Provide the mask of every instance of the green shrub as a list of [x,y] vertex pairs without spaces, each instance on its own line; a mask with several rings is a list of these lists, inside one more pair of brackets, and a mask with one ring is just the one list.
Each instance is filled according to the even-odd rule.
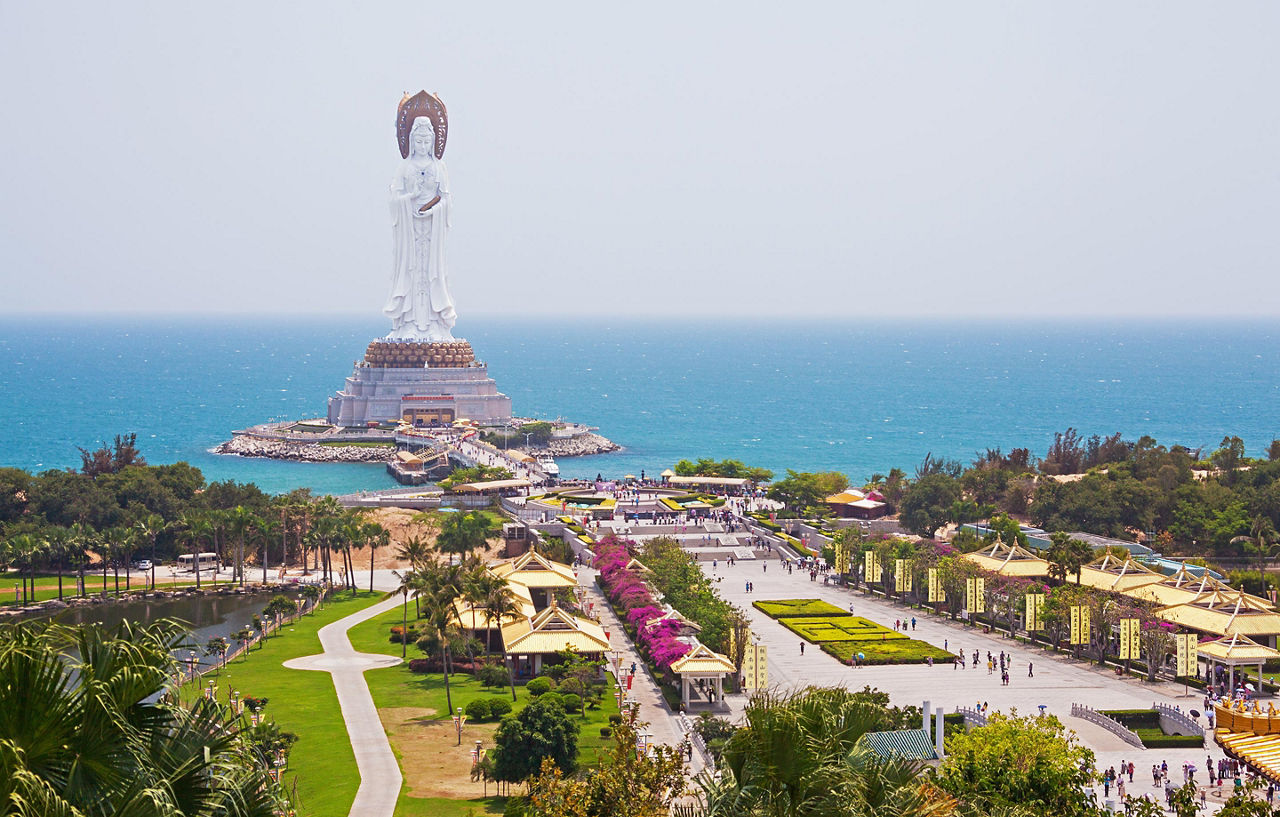
[[612,733],[612,728],[605,726],[607,727],[601,727],[599,731],[601,737],[606,738],[610,737]]
[[753,602],[753,606],[772,618],[779,619],[791,617],[811,617],[815,616],[830,617],[850,616],[850,613],[824,601],[816,599],[784,599]]
[[955,656],[923,641],[906,638],[882,641],[850,641],[820,644],[821,649],[844,663],[848,663],[851,657],[858,653],[863,653],[865,657],[859,660],[859,664],[868,665],[904,663],[924,663],[931,656],[936,663],[949,663],[955,661]]
[[510,701],[504,697],[498,697],[494,696],[487,699],[489,707],[489,717],[495,720],[501,719],[512,711],[512,705]]
[[468,702],[465,707],[465,713],[468,720],[474,722],[482,722],[486,720],[490,717],[490,702],[484,698],[477,698]]
[[564,701],[561,695],[556,692],[545,692],[538,700],[546,702],[549,704],[553,703],[558,704],[564,709]]
[[608,715],[608,721],[611,726],[616,726],[621,724],[623,719],[621,715],[617,713]]
[[503,817],[526,817],[526,797],[517,795],[508,797],[504,806],[503,813]]
[[528,682],[526,687],[531,696],[537,697],[549,693],[552,688],[552,683],[551,679],[544,677],[536,677]]
[[581,696],[575,693],[564,693],[560,695],[562,705],[567,712],[576,713],[582,711],[582,700]]
[[505,666],[489,664],[478,668],[476,675],[482,687],[503,687],[508,685],[510,676],[508,670]]

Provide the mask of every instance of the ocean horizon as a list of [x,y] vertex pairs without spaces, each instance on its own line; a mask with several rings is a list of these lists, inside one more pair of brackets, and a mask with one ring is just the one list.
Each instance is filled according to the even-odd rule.
[[[612,454],[559,460],[565,477],[654,473],[682,458],[732,458],[774,470],[839,470],[856,483],[896,466],[910,471],[928,454],[968,461],[988,447],[1024,447],[1043,457],[1055,433],[1074,426],[1084,436],[1116,433],[1211,450],[1227,435],[1241,436],[1253,457],[1280,435],[1280,320],[1215,321],[1106,319],[851,319],[837,320],[533,318],[467,317],[454,333],[469,340],[520,416],[585,422],[625,448]],[[142,454],[153,464],[187,460],[212,480],[254,482],[272,493],[304,486],[333,494],[395,486],[381,466],[296,463],[223,456],[208,451],[237,429],[266,421],[324,416],[327,397],[337,391],[370,340],[387,332],[383,320],[342,315],[284,317],[131,315],[53,320],[45,316],[0,316],[0,464],[34,471],[79,466],[78,447],[93,448],[118,434],[136,433]]]

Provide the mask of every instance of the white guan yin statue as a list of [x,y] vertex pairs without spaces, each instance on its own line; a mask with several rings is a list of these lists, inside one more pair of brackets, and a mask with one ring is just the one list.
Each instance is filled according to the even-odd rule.
[[450,220],[451,199],[446,168],[442,158],[447,138],[447,113],[442,101],[422,90],[413,96],[406,95],[399,105],[397,117],[397,134],[402,160],[389,190],[393,238],[393,268],[390,295],[384,310],[394,324],[389,339],[436,342],[453,341],[452,329],[456,321],[456,313],[448,287],[445,251]]

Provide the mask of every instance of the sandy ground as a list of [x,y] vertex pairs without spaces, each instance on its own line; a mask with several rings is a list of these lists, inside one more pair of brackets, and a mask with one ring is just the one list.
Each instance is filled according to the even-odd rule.
[[393,747],[400,758],[402,770],[408,789],[408,796],[422,798],[438,797],[467,798],[483,796],[484,784],[480,781],[472,782],[470,774],[471,764],[470,753],[478,739],[485,748],[492,748],[496,724],[466,724],[463,728],[461,746],[457,745],[457,735],[450,720],[436,721],[426,719],[436,714],[434,709],[406,707],[378,710]]
[[[403,570],[409,567],[408,561],[396,558],[396,553],[400,545],[417,536],[434,546],[437,530],[435,525],[416,523],[412,521],[418,511],[396,508],[379,508],[366,511],[366,517],[384,526],[391,534],[391,546],[376,549],[374,556],[374,570]],[[352,560],[358,572],[362,572],[367,576],[369,564],[369,548],[352,548]],[[502,541],[500,536],[489,540],[485,552],[480,555],[483,560],[490,561],[501,558]]]

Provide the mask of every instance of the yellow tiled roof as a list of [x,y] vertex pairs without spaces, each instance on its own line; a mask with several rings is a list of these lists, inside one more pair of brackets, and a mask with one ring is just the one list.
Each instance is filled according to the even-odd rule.
[[573,587],[577,585],[577,577],[571,567],[548,559],[535,551],[531,550],[516,558],[497,562],[489,567],[490,572],[513,583],[518,583],[530,588],[556,588]]
[[1101,558],[1082,567],[1080,573],[1079,584],[1101,590],[1127,593],[1133,595],[1132,590],[1161,582],[1165,577],[1129,557],[1121,558],[1108,553]]
[[604,652],[609,649],[609,642],[602,627],[595,622],[573,616],[553,604],[535,615],[503,626],[501,630],[506,653],[553,653],[569,648],[584,653]]
[[1227,589],[1200,594],[1191,601],[1158,610],[1157,615],[1167,621],[1204,632],[1225,635],[1241,634],[1251,636],[1280,635],[1280,614],[1273,610],[1267,602],[1245,593]]
[[[467,629],[495,629],[495,623],[483,605],[475,606],[461,598],[454,601],[454,614],[460,625]],[[528,588],[523,585],[508,581],[506,591],[512,596],[517,610],[514,615],[503,616],[502,626],[533,615],[537,612]]]
[[987,570],[1006,576],[1029,577],[1040,577],[1048,575],[1049,562],[1036,556],[1021,546],[1011,546],[998,541],[993,544],[971,553],[963,554],[964,558]]
[[714,652],[704,645],[699,643],[693,650],[672,663],[671,670],[676,674],[689,673],[731,673],[737,671],[731,660],[725,656]]
[[1280,781],[1280,734],[1256,734],[1249,732],[1233,732],[1220,728],[1215,731],[1215,738],[1218,743],[1232,753],[1239,756],[1256,768],[1264,775],[1273,781]]
[[1258,643],[1244,635],[1238,633],[1231,636],[1200,644],[1198,648],[1199,654],[1208,656],[1224,662],[1233,663],[1250,663],[1263,662],[1280,658],[1280,651]]

